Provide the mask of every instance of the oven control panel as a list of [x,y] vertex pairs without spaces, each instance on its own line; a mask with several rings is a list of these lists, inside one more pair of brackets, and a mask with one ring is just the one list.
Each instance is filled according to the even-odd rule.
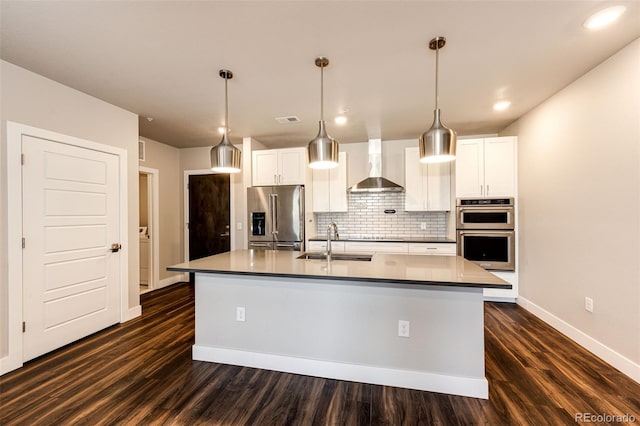
[[514,198],[458,198],[457,201],[457,206],[487,206],[496,205],[500,206],[505,205],[514,205]]

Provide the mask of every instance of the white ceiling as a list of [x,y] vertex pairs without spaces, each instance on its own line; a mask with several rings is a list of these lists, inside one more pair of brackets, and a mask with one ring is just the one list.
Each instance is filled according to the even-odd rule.
[[[440,105],[444,122],[462,135],[496,133],[640,35],[640,1],[287,1],[125,1],[37,2],[1,0],[1,58],[140,115],[140,135],[178,147],[210,146],[219,142],[218,127],[224,123],[224,81],[217,75],[220,68],[232,69],[234,77],[229,83],[231,137],[234,142],[249,135],[271,147],[303,146],[316,135],[320,111],[320,70],[313,64],[316,56],[325,55],[332,61],[325,71],[325,113],[330,134],[342,143],[366,141],[370,137],[397,139],[416,138],[431,126],[434,105],[435,53],[426,47],[430,39],[441,34],[448,39],[440,54]],[[584,30],[581,23],[592,13],[611,4],[624,4],[628,10],[616,26],[594,32]],[[348,108],[349,123],[341,127],[330,121],[342,108]],[[511,109],[497,114],[491,104],[504,98],[512,101]],[[279,125],[274,117],[297,115],[301,123]]]

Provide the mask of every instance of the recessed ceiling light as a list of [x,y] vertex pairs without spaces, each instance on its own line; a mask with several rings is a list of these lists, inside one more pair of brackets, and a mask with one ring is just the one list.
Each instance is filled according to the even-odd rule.
[[599,29],[608,26],[614,22],[624,13],[626,9],[624,6],[619,5],[604,9],[592,15],[584,22],[583,26],[588,29],[593,30]]
[[506,100],[497,102],[493,105],[493,109],[496,111],[503,111],[510,107],[511,102]]
[[148,122],[151,122],[155,119],[152,117],[148,117],[146,118]]
[[335,117],[334,122],[339,125],[344,125],[348,121],[346,116],[344,115],[340,115]]

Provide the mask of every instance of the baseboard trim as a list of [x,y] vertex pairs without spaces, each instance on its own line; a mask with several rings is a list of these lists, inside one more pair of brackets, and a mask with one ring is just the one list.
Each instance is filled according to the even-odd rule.
[[517,303],[517,298],[509,297],[501,297],[489,296],[485,296],[484,295],[483,300],[489,302],[511,303]]
[[163,279],[158,282],[158,286],[157,289],[163,288],[177,283],[180,282],[184,281],[184,274],[180,273],[181,274],[176,274],[169,277]]
[[221,363],[326,378],[397,387],[488,399],[488,381],[484,378],[473,378],[454,376],[425,372],[359,365],[286,356],[195,345],[191,348],[193,360]]
[[8,355],[7,356],[0,358],[0,376],[20,368],[23,366],[23,362],[15,357],[10,357],[12,356]]
[[622,372],[640,384],[640,364],[636,363],[597,340],[553,314],[520,295],[517,300],[517,304],[533,314],[592,353]]
[[129,309],[128,310],[125,314],[125,316],[122,320],[122,322],[126,322],[138,317],[142,315],[142,308],[141,304]]

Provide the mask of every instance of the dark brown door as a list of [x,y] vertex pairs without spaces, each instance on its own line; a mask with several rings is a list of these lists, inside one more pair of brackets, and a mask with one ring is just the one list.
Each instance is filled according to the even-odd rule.
[[192,260],[229,251],[230,247],[230,180],[228,174],[208,174],[204,175],[189,175],[189,260]]

